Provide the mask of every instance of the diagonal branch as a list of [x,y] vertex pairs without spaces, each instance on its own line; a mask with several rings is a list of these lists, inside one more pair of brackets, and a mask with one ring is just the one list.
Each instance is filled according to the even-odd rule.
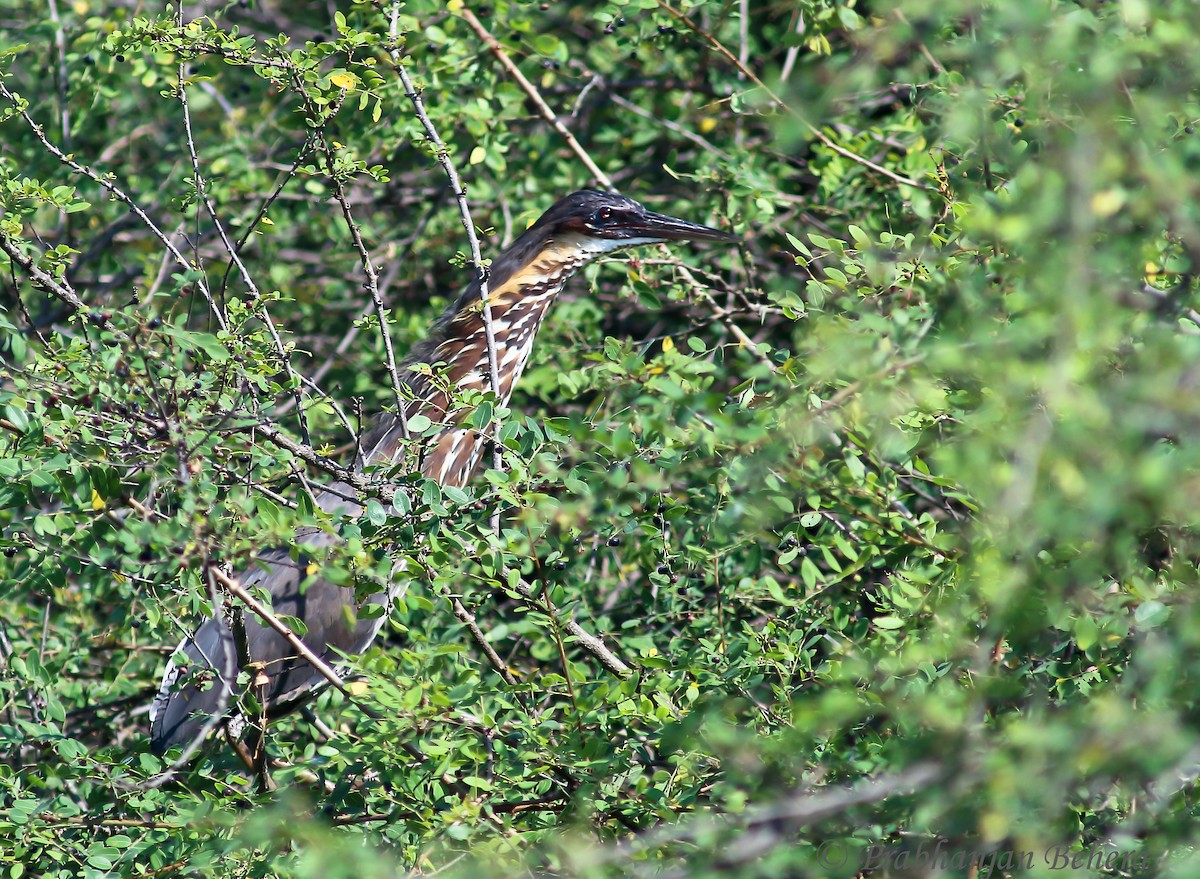
[[[748,810],[742,815],[704,816],[681,826],[662,826],[615,846],[601,855],[601,862],[626,861],[667,845],[713,839],[714,834],[724,830],[738,830],[743,834],[724,847],[719,863],[727,869],[759,858],[775,847],[793,842],[797,830],[856,807],[879,802],[892,796],[913,793],[934,783],[945,775],[946,768],[934,763],[922,763],[898,773],[867,780],[853,787],[835,787],[817,791],[799,791],[777,802]],[[669,873],[673,877],[689,874]]]
[[[39,267],[34,259],[23,252],[6,233],[0,232],[0,249],[17,265],[24,270],[34,284],[42,290],[55,296],[75,310],[88,312],[89,308],[72,287],[68,281],[57,279]],[[105,328],[115,332],[108,318],[103,318]]]
[[[206,183],[200,168],[200,162],[192,131],[191,115],[186,92],[186,65],[181,61],[178,66],[178,95],[182,109],[187,147],[192,166],[197,199],[209,216],[231,260],[236,266],[252,298],[261,310],[261,317],[271,337],[284,370],[294,385],[293,395],[297,408],[297,419],[301,434],[305,442],[311,442],[302,404],[302,382],[292,364],[291,359],[273,319],[251,274],[241,259],[237,249],[230,240],[211,200],[208,195]],[[179,26],[183,28],[183,3],[179,4]]]
[[609,671],[621,677],[627,677],[633,673],[633,669],[616,656],[604,643],[602,639],[589,633],[574,619],[561,620],[557,618],[557,612],[548,610],[546,606],[537,600],[532,586],[523,579],[516,579],[514,588],[519,595],[538,609],[555,617],[555,621],[563,627],[570,634]]
[[487,29],[469,8],[464,7],[459,11],[462,17],[480,38],[509,74],[518,84],[534,104],[540,114],[563,139],[592,175],[595,180],[607,189],[615,192],[616,188],[610,177],[596,165],[590,156],[566,126],[562,123],[534,85],[524,75],[507,54],[501,44]]

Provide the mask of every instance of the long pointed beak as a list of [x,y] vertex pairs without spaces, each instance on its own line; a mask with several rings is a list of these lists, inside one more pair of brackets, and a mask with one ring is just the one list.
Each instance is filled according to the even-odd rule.
[[636,220],[630,223],[627,228],[632,237],[641,237],[668,240],[682,240],[728,242],[741,241],[738,236],[693,222],[647,211]]

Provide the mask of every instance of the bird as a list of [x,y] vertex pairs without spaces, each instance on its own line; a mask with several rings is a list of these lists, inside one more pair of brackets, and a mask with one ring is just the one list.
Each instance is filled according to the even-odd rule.
[[[464,392],[493,390],[498,406],[506,406],[531,354],[535,336],[552,303],[576,270],[606,254],[634,246],[683,241],[734,242],[741,240],[731,233],[648,210],[632,198],[609,192],[583,189],[561,198],[491,263],[487,276],[487,296],[495,344],[498,388],[491,388],[487,334],[481,301],[481,278],[467,285],[397,369],[404,391],[398,411],[381,413],[361,436],[353,467],[357,471],[398,461],[419,441],[419,473],[443,486],[463,487],[472,478],[487,445],[486,436],[463,423],[470,410],[459,402]],[[271,719],[302,705],[328,682],[288,641],[251,612],[228,619],[214,606],[213,615],[173,651],[150,710],[150,749],[160,756],[176,745],[190,745],[224,722],[236,729],[251,719],[240,717],[237,670],[253,669],[259,708]],[[320,577],[308,563],[337,543],[338,536],[320,528],[299,529],[294,543],[303,551],[297,561],[285,546],[258,553],[255,566],[239,575],[242,586],[266,590],[274,613],[302,620],[302,642],[325,663],[338,664],[343,656],[361,653],[373,642],[399,592],[395,584],[360,601],[353,587],[337,585]],[[318,494],[316,500],[327,513],[355,516],[363,509],[352,486],[336,481]],[[406,426],[420,414],[439,427],[411,440]],[[366,602],[382,606],[363,615]]]

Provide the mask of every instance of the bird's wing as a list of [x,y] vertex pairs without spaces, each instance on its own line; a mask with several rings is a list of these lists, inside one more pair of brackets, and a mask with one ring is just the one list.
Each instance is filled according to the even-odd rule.
[[[228,623],[219,610],[175,649],[151,709],[151,745],[158,755],[196,735],[214,713],[237,706],[237,647]],[[240,580],[246,587],[262,587],[271,597],[274,614],[297,617],[305,622],[308,631],[302,639],[324,662],[338,662],[338,651],[357,654],[367,647],[383,622],[383,617],[358,619],[354,611],[360,606],[353,589],[336,585],[306,573],[307,560],[293,561],[285,548],[264,552],[259,558],[265,565],[245,574]],[[242,618],[249,661],[263,664],[269,682],[265,696],[269,707],[294,702],[325,682],[325,678],[300,656],[285,638],[263,624],[255,615],[247,611]],[[324,554],[338,539],[324,531],[304,530],[296,541],[308,552]],[[370,596],[369,601],[389,607],[391,592]]]

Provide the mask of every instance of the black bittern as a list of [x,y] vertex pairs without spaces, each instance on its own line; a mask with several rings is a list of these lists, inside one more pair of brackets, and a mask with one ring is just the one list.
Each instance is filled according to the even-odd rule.
[[[585,189],[561,199],[491,264],[488,296],[496,346],[499,388],[494,391],[500,405],[506,405],[531,353],[535,334],[553,300],[576,269],[605,254],[630,246],[677,241],[735,241],[736,236],[698,224],[655,213],[623,196]],[[260,703],[269,718],[296,707],[327,681],[289,642],[251,614],[235,618],[236,636],[218,608],[215,614],[179,645],[172,657],[151,710],[151,739],[156,754],[193,739],[223,710],[236,716],[239,699],[235,690],[238,670],[253,669]],[[478,280],[468,287],[434,324],[427,338],[415,347],[400,371],[409,396],[404,419],[386,412],[364,433],[355,469],[393,462],[408,446],[404,425],[420,413],[441,426],[421,449],[420,473],[446,486],[464,486],[478,467],[486,438],[461,423],[468,413],[454,402],[462,392],[491,390],[488,349]],[[305,571],[305,561],[295,562],[284,547],[258,554],[260,565],[242,575],[242,584],[266,590],[275,614],[296,617],[304,622],[303,642],[326,663],[337,663],[343,655],[361,653],[374,639],[385,618],[376,613],[359,620],[360,605],[353,588],[338,586]],[[351,486],[336,483],[316,499],[328,512],[359,512]],[[319,529],[304,529],[295,540],[311,556],[338,539]],[[394,588],[366,599],[387,609],[396,596]],[[435,366],[434,372],[413,370],[414,363]]]

